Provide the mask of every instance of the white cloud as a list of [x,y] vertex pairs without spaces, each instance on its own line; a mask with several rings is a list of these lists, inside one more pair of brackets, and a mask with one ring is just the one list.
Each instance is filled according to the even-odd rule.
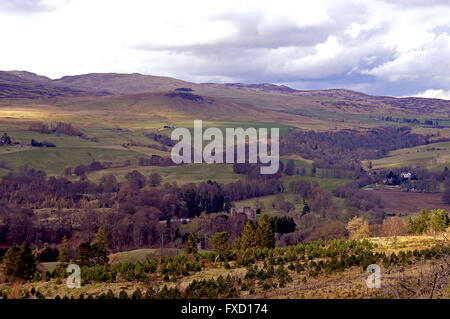
[[335,1],[331,0],[279,0],[223,1],[197,0],[190,1],[88,0],[16,0],[10,1],[0,0],[0,30],[4,30],[0,47],[0,70],[18,69],[31,71],[53,77],[91,72],[139,72],[148,74],[165,75],[202,82],[216,81],[263,82],[290,83],[304,87],[338,87],[361,88],[370,93],[404,95],[422,92],[430,88],[446,91],[450,90],[450,69],[448,59],[450,55],[450,9],[446,1],[434,0],[424,7],[420,1],[360,0]]
[[416,97],[432,98],[439,99],[450,100],[450,90],[446,91],[445,91],[441,89],[429,89],[425,91],[414,95]]

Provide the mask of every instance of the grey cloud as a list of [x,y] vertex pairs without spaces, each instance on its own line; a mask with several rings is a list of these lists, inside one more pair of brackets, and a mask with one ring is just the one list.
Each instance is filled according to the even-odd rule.
[[139,44],[135,47],[142,50],[159,51],[184,52],[197,55],[204,55],[208,56],[215,55],[232,54],[235,49],[239,51],[253,49],[274,49],[286,47],[301,47],[305,50],[310,47],[323,42],[327,39],[329,35],[337,35],[341,33],[353,22],[362,22],[367,15],[366,8],[360,5],[348,5],[345,10],[339,11],[335,9],[330,12],[331,20],[320,25],[300,27],[292,23],[288,24],[282,21],[261,33],[259,29],[263,18],[262,14],[256,12],[252,13],[242,13],[230,12],[215,16],[210,21],[227,21],[233,23],[238,31],[235,35],[212,42],[187,45],[180,46],[176,45],[160,46],[152,44]]

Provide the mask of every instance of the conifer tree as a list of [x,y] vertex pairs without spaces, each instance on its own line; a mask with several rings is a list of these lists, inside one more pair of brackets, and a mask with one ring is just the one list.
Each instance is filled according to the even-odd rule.
[[415,219],[410,218],[409,216],[408,223],[408,233],[413,234],[421,234],[425,232],[429,229],[429,225],[428,221],[429,217],[429,211],[425,209],[421,209],[421,210],[418,215]]
[[274,248],[275,246],[275,239],[271,224],[271,222],[268,216],[267,215],[263,215],[259,221],[258,226],[256,230],[256,237],[257,245],[260,247]]
[[246,249],[250,248],[258,246],[257,245],[256,234],[256,230],[254,225],[252,221],[248,219],[241,234],[240,244],[240,248],[245,250]]
[[62,241],[61,247],[59,251],[58,260],[58,261],[61,266],[65,266],[70,263],[71,256],[70,255],[70,248],[67,236],[65,235],[64,234]]
[[96,265],[103,265],[108,264],[109,260],[108,256],[109,254],[107,247],[108,247],[108,243],[106,238],[105,231],[103,227],[100,227],[97,232],[92,246],[92,253],[93,263]]
[[31,279],[35,272],[36,268],[34,258],[32,251],[27,242],[23,242],[20,247],[10,247],[5,254],[2,261],[5,267],[5,275],[11,275],[14,277],[25,279]]
[[430,212],[430,213],[427,224],[428,224],[430,228],[433,232],[434,238],[436,238],[436,234],[439,232],[445,231],[449,224],[449,219],[448,214],[445,210],[441,209],[435,209]]
[[19,274],[21,278],[27,279],[31,279],[33,276],[36,269],[34,258],[32,251],[30,247],[26,241],[24,241],[20,247],[19,256],[20,263],[18,269],[19,267]]
[[196,254],[198,251],[197,244],[198,246],[198,240],[197,236],[195,232],[191,232],[193,233],[190,233],[186,242],[184,245],[183,249],[186,254]]
[[92,248],[89,242],[81,242],[76,251],[76,262],[80,267],[85,266],[91,266],[93,265],[92,258]]
[[209,240],[211,246],[217,254],[218,255],[223,259],[227,260],[228,258],[230,248],[229,245],[229,233],[227,232],[218,232],[213,235]]

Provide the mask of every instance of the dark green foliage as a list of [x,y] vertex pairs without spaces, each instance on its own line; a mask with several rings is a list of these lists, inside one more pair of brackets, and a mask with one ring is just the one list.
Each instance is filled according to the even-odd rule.
[[0,139],[0,146],[7,145],[11,145],[11,138],[6,134],[8,133],[4,133]]
[[410,218],[409,216],[407,225],[408,229],[408,233],[411,234],[421,234],[427,231],[428,229],[428,222],[429,214],[428,210],[424,209],[422,209],[419,214],[415,219]]
[[90,243],[88,242],[82,242],[78,247],[76,253],[76,262],[80,267],[85,266],[93,266],[92,257],[92,248]]
[[3,263],[5,267],[5,274],[9,276],[13,276],[14,278],[29,279],[33,278],[36,268],[34,257],[30,248],[27,242],[23,242],[20,247],[10,247],[3,257]]
[[290,176],[294,175],[295,171],[295,164],[293,160],[288,160],[287,164],[286,165],[285,171],[284,171],[286,175]]
[[259,221],[258,226],[256,230],[256,238],[257,244],[259,247],[263,247],[272,248],[275,246],[275,239],[270,219],[267,215],[263,215]]
[[229,239],[230,236],[228,232],[218,232],[213,235],[209,240],[211,246],[214,250],[216,254],[220,257],[221,260],[228,260],[230,252]]
[[289,233],[295,231],[296,224],[295,223],[292,217],[283,216],[281,217],[275,216],[277,217],[271,217],[270,219],[272,227],[273,232],[276,233],[281,233],[281,234],[285,233]]
[[198,251],[197,244],[198,246],[198,241],[197,236],[195,232],[191,232],[193,233],[190,233],[186,242],[183,247],[184,252],[187,254],[196,254]]

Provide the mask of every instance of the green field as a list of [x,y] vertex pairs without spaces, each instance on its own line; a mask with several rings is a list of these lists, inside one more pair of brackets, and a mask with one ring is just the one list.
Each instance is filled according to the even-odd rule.
[[[450,142],[442,142],[440,143],[436,143],[391,151],[386,157],[372,161],[373,168],[399,167],[406,166],[421,166],[441,170],[446,166],[450,166]],[[369,161],[363,162],[367,166]]]
[[[248,206],[255,209],[256,205],[255,204],[257,200],[265,206],[261,210],[261,214],[266,214],[270,216],[275,216],[280,215],[280,211],[276,208],[273,207],[272,203],[280,194],[272,195],[262,196],[255,198],[248,199],[234,202],[235,207]],[[295,212],[301,212],[303,208],[303,202],[300,196],[292,193],[284,193],[280,195],[282,195],[285,200],[291,202],[295,207]]]
[[88,174],[89,180],[98,181],[103,176],[107,174],[114,174],[119,181],[124,181],[126,174],[134,170],[137,170],[147,176],[154,172],[160,174],[163,179],[162,183],[171,183],[175,182],[179,185],[190,183],[195,183],[204,182],[211,180],[223,183],[228,183],[245,179],[245,175],[234,174],[231,165],[213,164],[190,164],[188,165],[164,167],[151,166],[139,167],[135,166],[120,168],[113,168],[105,170],[97,171]]
[[27,165],[36,169],[45,171],[49,175],[59,175],[63,174],[66,167],[74,167],[82,164],[87,165],[94,161],[101,161],[122,162],[126,160],[130,160],[136,162],[142,154],[132,151],[117,150],[113,149],[93,148],[57,148],[34,148],[11,153],[1,154],[0,159],[9,170],[1,169],[3,174],[9,171],[16,171],[20,166]]
[[306,180],[304,181],[312,182],[314,181],[318,183],[320,187],[324,189],[325,190],[331,191],[339,187],[340,187],[344,186],[352,181],[353,180],[342,178],[343,179],[331,178],[312,177],[310,176],[299,176],[293,175],[295,176],[286,176],[282,178],[282,180],[288,188],[290,182],[295,181]]

